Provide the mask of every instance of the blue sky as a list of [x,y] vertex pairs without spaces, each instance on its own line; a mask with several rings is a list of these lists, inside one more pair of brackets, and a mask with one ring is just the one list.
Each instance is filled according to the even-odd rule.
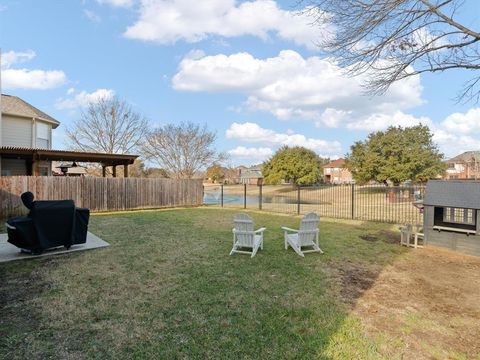
[[[0,46],[4,55],[2,66],[3,92],[21,97],[59,120],[62,124],[54,133],[54,148],[68,148],[63,129],[76,119],[87,101],[114,94],[126,100],[149,119],[153,126],[184,121],[207,123],[209,128],[216,131],[218,150],[230,153],[229,164],[234,165],[259,163],[283,145],[305,145],[323,156],[338,157],[346,153],[354,141],[364,139],[370,131],[383,129],[390,125],[413,125],[420,122],[429,125],[441,150],[449,157],[463,151],[480,149],[480,109],[478,104],[456,104],[453,99],[469,74],[461,71],[439,74],[428,74],[396,84],[385,96],[372,98],[363,96],[357,79],[346,79],[313,43],[322,33],[322,29],[312,27],[306,17],[294,16],[292,8],[296,0],[252,0],[248,2],[231,0],[205,0],[193,2],[189,0],[54,0],[0,0]],[[468,14],[478,14],[480,6],[476,1],[467,1],[463,19],[478,29],[478,18],[468,19]]]

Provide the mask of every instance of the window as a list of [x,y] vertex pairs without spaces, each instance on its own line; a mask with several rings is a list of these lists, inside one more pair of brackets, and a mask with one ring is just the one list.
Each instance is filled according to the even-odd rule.
[[476,211],[472,209],[455,208],[451,207],[445,207],[443,213],[443,221],[445,222],[461,224],[475,225],[476,221],[475,216],[476,218]]
[[49,149],[50,147],[49,134],[50,126],[44,123],[38,122],[36,124],[36,147],[39,148]]

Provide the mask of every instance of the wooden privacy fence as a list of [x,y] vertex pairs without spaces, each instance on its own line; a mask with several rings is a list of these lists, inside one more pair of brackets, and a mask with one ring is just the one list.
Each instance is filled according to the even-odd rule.
[[36,177],[18,176],[16,177],[0,177],[0,218],[26,214],[26,210],[21,202],[20,195],[26,191],[31,191],[37,200],[48,200],[73,199],[77,207],[85,207],[94,212],[157,208],[185,206],[198,206],[203,204],[203,188],[201,179],[183,179],[179,180],[167,179],[121,178],[75,177]]

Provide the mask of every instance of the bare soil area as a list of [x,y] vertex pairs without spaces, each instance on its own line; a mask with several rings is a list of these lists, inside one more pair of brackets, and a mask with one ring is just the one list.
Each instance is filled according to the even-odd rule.
[[[385,355],[397,358],[410,359],[480,359],[480,258],[468,256],[437,248],[413,249],[391,265],[385,267],[375,280],[370,288],[358,298],[353,310],[361,319],[371,336],[387,339],[389,343],[395,342],[395,346],[385,346]],[[353,279],[351,269],[345,280]],[[367,283],[371,282],[371,277],[366,275]]]

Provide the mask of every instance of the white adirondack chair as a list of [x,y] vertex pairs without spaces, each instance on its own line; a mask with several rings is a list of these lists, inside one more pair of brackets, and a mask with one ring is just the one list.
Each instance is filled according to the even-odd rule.
[[[259,248],[263,249],[263,233],[267,228],[261,228],[255,231],[253,225],[253,219],[246,214],[243,213],[235,215],[233,223],[234,227],[232,231],[233,233],[233,247],[230,253],[231,256],[235,253],[247,254],[251,255],[251,258],[255,256]],[[244,248],[250,248],[251,251],[244,250]]]
[[[301,221],[299,230],[283,227],[284,233],[285,249],[287,250],[290,245],[297,254],[303,257],[305,253],[316,252],[323,253],[319,246],[319,229],[318,229],[320,218],[316,213],[310,213],[305,215]],[[312,249],[302,250],[302,247],[310,247]]]

